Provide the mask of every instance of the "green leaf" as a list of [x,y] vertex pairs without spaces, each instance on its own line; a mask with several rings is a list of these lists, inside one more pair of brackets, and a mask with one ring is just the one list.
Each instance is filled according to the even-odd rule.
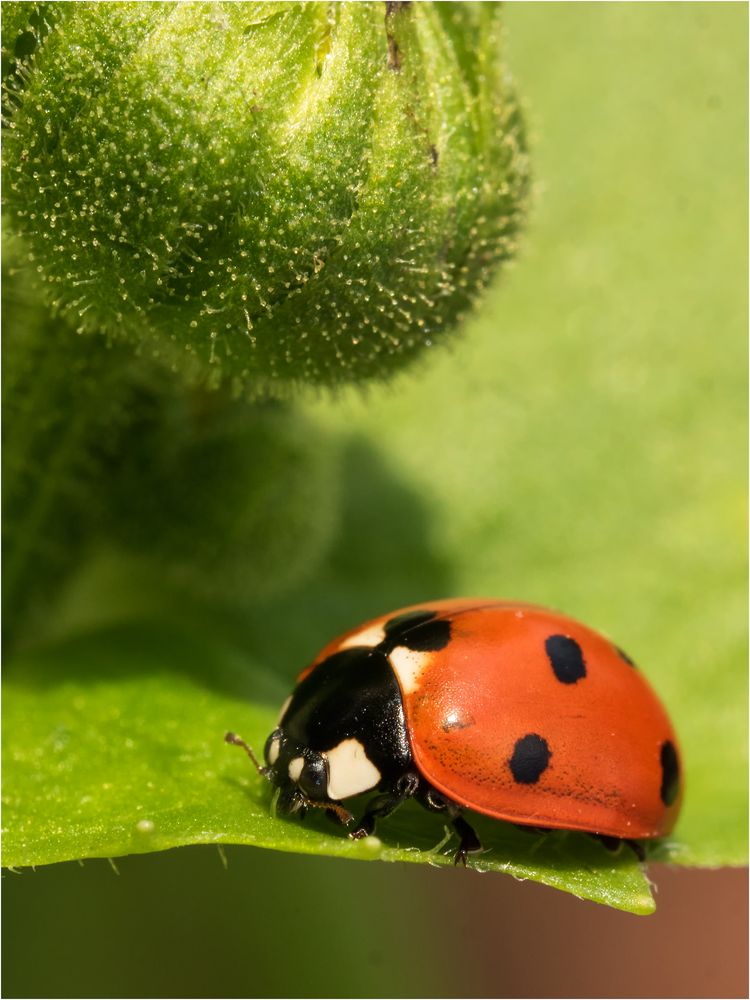
[[[354,843],[322,817],[308,817],[305,823],[273,817],[271,787],[253,770],[245,756],[222,741],[226,729],[237,729],[260,750],[273,726],[278,709],[265,703],[277,689],[277,705],[285,694],[274,678],[194,630],[171,631],[145,625],[106,630],[28,655],[15,663],[4,692],[4,863],[8,866],[41,865],[72,858],[107,857],[165,849],[189,843],[244,844],[357,859],[452,865],[456,844],[438,819],[410,804],[379,825],[377,836]],[[497,871],[545,883],[583,897],[641,914],[654,909],[648,884],[629,848],[613,854],[584,835],[562,833],[541,836],[477,818],[477,828],[487,849],[471,866],[481,871]],[[214,682],[225,689],[208,688],[203,680],[206,662],[211,661]],[[253,697],[229,693],[243,686]]]

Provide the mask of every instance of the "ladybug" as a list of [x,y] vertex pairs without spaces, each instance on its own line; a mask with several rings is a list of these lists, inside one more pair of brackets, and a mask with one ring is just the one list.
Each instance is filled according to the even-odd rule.
[[231,732],[224,739],[245,748],[261,774],[279,789],[277,808],[281,813],[303,815],[308,808],[322,808],[346,826],[355,819],[341,802],[362,793],[375,792],[349,836],[356,839],[373,834],[376,820],[387,816],[410,797],[447,817],[459,839],[456,863],[483,849],[478,837],[462,813],[467,809],[524,827],[586,831],[613,848],[625,840],[643,857],[638,841],[667,835],[672,829],[681,806],[681,766],[676,736],[664,708],[631,659],[608,639],[561,613],[528,604],[494,600],[451,599],[412,606],[372,620],[332,641],[301,674],[265,747],[265,766],[260,766],[248,744]]

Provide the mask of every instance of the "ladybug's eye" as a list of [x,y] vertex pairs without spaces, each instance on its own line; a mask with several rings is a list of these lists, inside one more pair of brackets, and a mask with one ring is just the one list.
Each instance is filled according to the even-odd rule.
[[321,754],[307,756],[297,781],[299,787],[308,798],[319,801],[327,798],[328,771],[325,759]]

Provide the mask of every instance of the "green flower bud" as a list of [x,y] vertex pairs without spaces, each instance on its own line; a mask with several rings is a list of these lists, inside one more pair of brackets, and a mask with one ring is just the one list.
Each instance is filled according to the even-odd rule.
[[527,163],[518,108],[501,61],[497,4],[267,3],[104,3],[3,4],[13,35],[6,41],[7,97],[4,178],[8,222],[28,242],[28,260],[45,282],[51,302],[83,331],[102,331],[127,340],[199,381],[227,379],[256,386],[303,381],[329,385],[389,375],[453,328],[499,265],[513,253],[527,184]]

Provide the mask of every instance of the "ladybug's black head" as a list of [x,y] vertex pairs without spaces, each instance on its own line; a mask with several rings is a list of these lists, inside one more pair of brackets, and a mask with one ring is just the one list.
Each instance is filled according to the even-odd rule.
[[323,808],[331,811],[341,822],[348,823],[352,817],[343,807],[333,802],[328,793],[329,779],[329,767],[326,755],[300,744],[287,736],[282,728],[276,728],[266,742],[264,753],[266,764],[265,775],[279,790],[276,809],[283,814],[303,813],[309,807]]
[[301,792],[303,797],[317,802],[327,800],[328,771],[326,759],[323,755],[288,738],[282,728],[277,728],[271,734],[266,742],[264,755],[267,766],[267,775],[272,782],[283,791],[290,787]]
[[305,813],[308,806],[326,809],[341,823],[345,824],[353,820],[351,814],[339,804],[331,799],[328,791],[329,777],[329,765],[326,755],[315,751],[288,738],[282,729],[277,727],[267,739],[264,754],[267,766],[262,766],[249,745],[234,732],[225,733],[225,741],[243,748],[260,774],[279,789],[276,807],[283,814]]

